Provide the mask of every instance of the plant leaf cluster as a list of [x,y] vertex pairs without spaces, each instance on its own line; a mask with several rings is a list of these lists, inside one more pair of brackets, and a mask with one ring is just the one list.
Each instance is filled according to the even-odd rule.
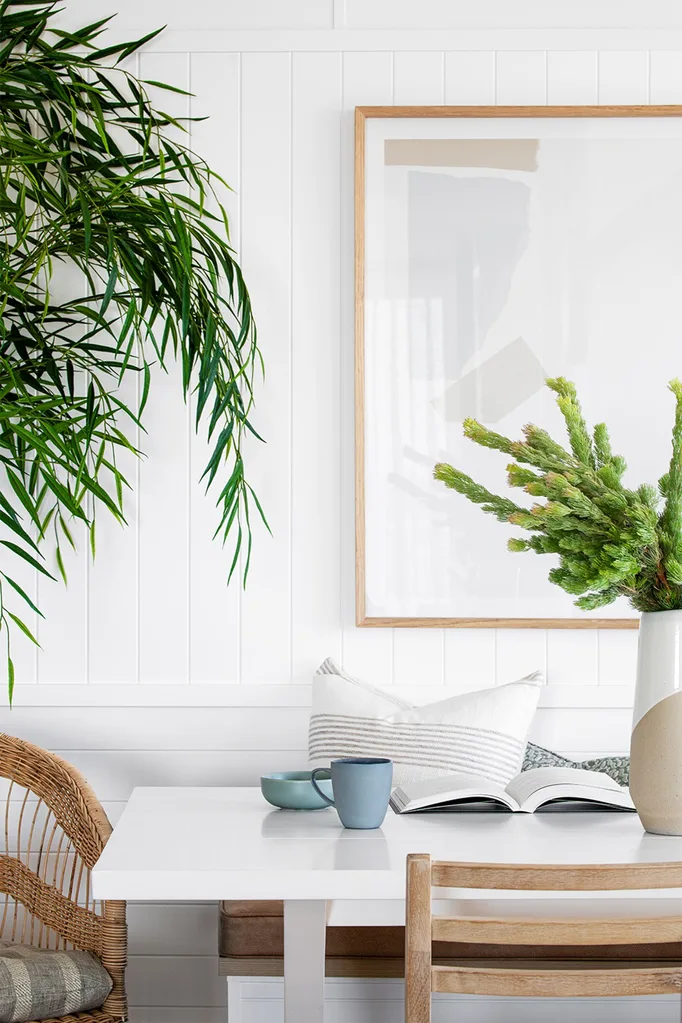
[[[197,430],[202,423],[212,450],[202,478],[217,491],[217,535],[233,540],[232,576],[243,548],[245,577],[251,550],[251,506],[262,516],[259,503],[246,478],[242,453],[245,434],[257,435],[250,420],[255,369],[262,369],[249,294],[230,244],[227,214],[218,194],[227,184],[184,143],[175,139],[187,126],[152,106],[147,87],[180,92],[162,83],[140,81],[121,64],[157,33],[126,43],[104,45],[99,41],[110,19],[103,19],[71,33],[49,26],[58,8],[47,0],[0,0],[0,461],[5,477],[0,494],[3,551],[52,577],[41,549],[48,534],[56,549],[56,572],[64,576],[63,544],[73,545],[72,522],[85,523],[94,555],[96,513],[102,506],[123,523],[126,479],[119,465],[122,450],[140,454],[134,443],[153,381],[152,366],[164,371],[175,360],[180,366],[185,401],[193,394]],[[10,699],[15,674],[9,650],[10,623],[30,636],[29,628],[4,602],[15,594],[40,615],[31,598],[4,569],[0,573],[0,630],[7,640]],[[123,401],[119,385],[135,374],[135,403]]]
[[611,604],[618,596],[626,596],[634,609],[644,612],[682,609],[682,383],[675,379],[668,385],[676,400],[670,467],[656,488],[644,484],[633,490],[622,484],[627,464],[621,456],[613,454],[606,424],[597,424],[591,432],[584,419],[574,384],[561,377],[545,381],[554,393],[566,425],[569,443],[566,449],[535,425],[524,426],[522,440],[512,441],[472,419],[464,420],[464,435],[482,446],[503,452],[513,459],[507,467],[507,483],[538,499],[530,508],[490,492],[464,473],[443,462],[435,466],[434,477],[499,519],[522,528],[526,535],[508,540],[508,549],[514,551],[558,555],[558,565],[549,571],[549,580],[577,598],[574,604],[587,611]]

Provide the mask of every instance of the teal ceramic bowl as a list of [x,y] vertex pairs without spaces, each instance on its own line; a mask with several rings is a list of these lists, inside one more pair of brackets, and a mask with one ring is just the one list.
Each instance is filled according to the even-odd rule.
[[[265,799],[272,805],[282,809],[301,810],[315,810],[324,808],[328,805],[320,797],[312,786],[310,771],[291,771],[269,774],[261,777],[261,791]],[[323,792],[331,798],[332,794],[331,774],[327,772],[327,776],[317,776],[317,782]]]

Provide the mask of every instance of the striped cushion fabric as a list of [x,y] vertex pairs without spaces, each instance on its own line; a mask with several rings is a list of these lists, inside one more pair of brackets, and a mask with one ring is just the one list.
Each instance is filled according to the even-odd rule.
[[526,746],[527,735],[537,705],[542,677],[538,672],[516,682],[490,689],[459,695],[425,706],[414,706],[385,691],[369,685],[347,674],[330,658],[319,667],[313,681],[313,702],[309,734],[309,759],[312,766],[328,766],[331,759],[350,756],[383,756],[394,761],[394,784],[399,785],[444,775],[464,773],[481,775],[504,785],[520,771]]
[[100,1007],[112,989],[112,980],[97,958],[88,952],[41,949],[30,946],[0,942],[0,1023],[20,1023],[58,1017]]

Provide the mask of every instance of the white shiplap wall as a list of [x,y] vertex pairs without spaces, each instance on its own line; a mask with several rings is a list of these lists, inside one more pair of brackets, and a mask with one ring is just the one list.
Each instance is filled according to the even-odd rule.
[[[82,552],[71,560],[69,589],[41,583],[40,651],[17,648],[17,707],[0,711],[0,727],[60,752],[88,775],[114,821],[135,784],[252,784],[262,771],[304,763],[309,676],[322,657],[332,654],[357,674],[428,699],[445,691],[491,685],[542,666],[550,679],[533,737],[574,754],[622,750],[627,744],[636,633],[611,631],[357,630],[353,623],[352,233],[352,108],[359,103],[638,103],[682,101],[682,17],[662,0],[649,5],[584,2],[551,7],[531,0],[516,4],[513,22],[500,2],[487,0],[466,12],[444,0],[249,0],[241,4],[204,0],[119,0],[118,35],[125,36],[167,22],[170,31],[140,57],[139,73],[192,90],[191,102],[163,95],[172,112],[211,116],[191,128],[194,146],[232,183],[232,232],[252,293],[268,373],[255,420],[269,443],[249,451],[249,471],[267,510],[275,538],[259,533],[247,592],[224,586],[229,557],[210,541],[215,516],[197,483],[205,453],[181,400],[177,377],[157,378],[148,408],[144,463],[131,467],[130,528],[124,531],[102,519],[94,567]],[[130,993],[136,1019],[157,1023],[210,1023],[222,1017],[225,990],[217,977],[215,909],[209,905],[131,907]],[[110,0],[67,0],[64,19],[74,24],[110,13]]]

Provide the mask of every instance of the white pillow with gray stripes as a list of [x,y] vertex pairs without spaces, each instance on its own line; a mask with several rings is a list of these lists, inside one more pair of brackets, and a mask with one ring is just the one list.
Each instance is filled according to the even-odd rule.
[[394,763],[394,784],[402,786],[409,782],[458,773],[478,774],[505,786],[521,769],[528,735],[544,679],[542,673],[535,672],[515,682],[488,689],[458,695],[424,706],[417,706],[350,676],[329,657],[320,667],[313,678],[313,693],[309,735],[309,760],[312,767],[329,766],[330,760],[341,757],[377,756],[390,758]]
[[21,1023],[64,1016],[101,1007],[112,988],[112,980],[98,959],[88,952],[76,950],[50,950],[0,941],[0,1023]]

